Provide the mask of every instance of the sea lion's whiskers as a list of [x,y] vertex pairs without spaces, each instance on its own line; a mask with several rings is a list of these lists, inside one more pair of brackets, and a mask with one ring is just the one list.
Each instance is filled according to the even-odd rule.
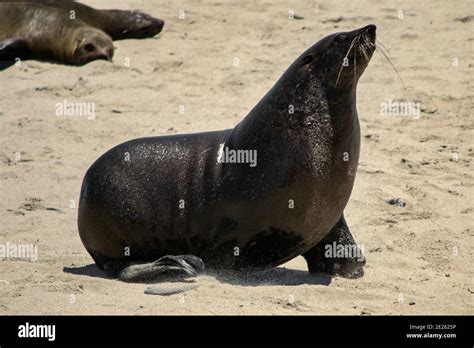
[[[356,58],[357,54],[355,52],[354,57],[354,79],[358,78],[357,77],[357,73],[356,69],[357,65],[356,62]],[[360,47],[359,42],[357,39],[355,50],[356,50]]]
[[343,64],[342,62],[341,67],[339,71],[335,86],[337,88],[338,83],[342,70],[344,67],[344,61],[348,56],[350,53],[350,52],[356,41],[357,38],[358,40],[358,36],[356,36],[352,41],[350,46],[346,54],[343,59]]
[[378,43],[382,48],[383,46],[383,50],[384,48],[388,53],[388,51],[382,41],[377,38],[376,39],[376,43]]
[[385,58],[390,64],[395,71],[404,88],[405,89],[406,89],[405,85],[398,71],[394,65],[390,58],[390,55],[388,51],[382,41],[377,38],[376,39],[375,44],[373,43],[369,40],[365,41],[372,47],[374,47],[376,52],[378,53],[385,65],[385,62],[383,58]]
[[368,46],[366,47],[369,48],[374,48],[375,46],[375,44],[371,42],[367,36],[365,34],[363,37],[364,41],[364,45]]
[[390,71],[390,67],[388,66],[386,61],[387,59],[381,52],[376,45],[375,51],[380,59],[385,69],[386,69]]
[[375,46],[369,39],[366,35],[363,35],[363,41],[362,45],[363,49],[362,52],[367,62],[369,62],[370,58],[368,57],[368,53],[367,51],[372,48],[375,48]]
[[364,36],[364,44],[367,49],[375,48],[377,46],[366,36]]
[[[355,51],[356,51],[354,54],[354,78],[356,81],[357,77],[357,64],[356,60],[357,54],[356,52],[360,49],[361,52],[364,52],[364,51],[363,42],[360,41],[361,35],[358,35],[357,38]],[[368,63],[368,59],[367,56],[363,53],[366,58]]]
[[370,46],[365,42],[361,42],[360,45],[362,49],[363,47],[364,51],[368,52],[367,51],[368,48],[369,50]]
[[378,48],[385,56],[390,57],[390,55],[388,51],[383,47],[381,46],[376,42],[375,46],[377,50]]
[[385,68],[389,69],[386,62],[384,58],[386,57],[383,57],[379,50],[375,49],[375,50],[380,58]]
[[388,53],[380,46],[379,46],[377,42],[376,43],[376,51],[379,51],[383,56],[389,63],[394,70],[397,75],[399,79],[402,84],[404,90],[406,90],[406,87],[397,69],[389,57]]
[[367,63],[369,62],[369,58],[367,52],[367,48],[364,44],[363,42],[359,47]]
[[364,49],[361,45],[361,52],[363,55],[367,63],[368,61],[369,63],[369,59],[366,51],[365,48]]

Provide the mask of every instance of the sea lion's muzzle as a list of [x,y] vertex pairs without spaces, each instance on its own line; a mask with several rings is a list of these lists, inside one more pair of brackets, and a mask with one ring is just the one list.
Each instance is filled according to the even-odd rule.
[[150,37],[152,37],[160,33],[161,32],[164,25],[164,21],[154,18],[152,18],[148,20],[148,25],[147,25],[143,27],[142,32]]
[[326,73],[334,79],[334,85],[337,89],[343,83],[345,86],[354,85],[362,74],[367,66],[375,50],[377,41],[376,36],[376,26],[372,24],[349,32],[338,33],[331,36],[327,37],[327,45],[331,48],[330,51],[334,61],[340,61],[341,65],[336,65],[337,71],[332,69],[332,74]]
[[356,45],[357,49],[357,53],[359,57],[364,59],[366,64],[369,61],[376,47],[376,26],[372,24],[359,29],[356,35],[356,39],[357,43]]
[[97,59],[107,60],[108,61],[112,61],[113,56],[114,54],[114,50],[108,49],[103,49],[98,52]]
[[117,13],[118,16],[122,16],[123,22],[128,25],[122,30],[114,35],[114,39],[139,38],[153,37],[158,34],[162,31],[164,25],[164,21],[160,19],[156,18],[144,13],[138,11],[134,11],[130,12],[129,11]]
[[364,36],[365,35],[371,42],[375,43],[376,37],[376,26],[372,24],[370,25],[369,25],[360,29]]

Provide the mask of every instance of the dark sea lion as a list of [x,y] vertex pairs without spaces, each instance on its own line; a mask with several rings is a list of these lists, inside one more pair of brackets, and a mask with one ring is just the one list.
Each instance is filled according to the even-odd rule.
[[112,9],[106,10],[96,9],[73,0],[0,0],[0,2],[28,2],[41,4],[55,7],[67,11],[74,11],[76,17],[93,27],[97,28],[105,32],[114,40],[118,40],[132,38],[138,39],[152,37],[160,33],[164,25],[164,21],[139,11],[119,10]]
[[0,3],[0,13],[2,17],[0,24],[0,54],[1,68],[5,68],[13,64],[15,58],[26,59],[55,60],[74,65],[82,65],[98,59],[112,60],[114,52],[113,42],[111,38],[99,29],[93,28],[80,20],[71,20],[60,10],[39,4],[25,3]]
[[[350,197],[358,164],[360,141],[360,132],[356,104],[356,86],[375,49],[375,25],[370,25],[357,30],[327,36],[303,53],[288,69],[274,86],[235,128],[221,131],[135,139],[116,146],[101,156],[87,171],[82,185],[78,216],[79,234],[85,247],[99,267],[122,280],[141,281],[163,279],[169,276],[191,276],[202,271],[205,265],[215,269],[254,271],[278,266],[299,255],[305,256],[310,272],[323,272],[350,277],[362,276],[365,259],[354,255],[336,256],[327,254],[328,247],[353,247],[361,254],[344,220],[343,211]],[[247,163],[234,163],[238,152]]]

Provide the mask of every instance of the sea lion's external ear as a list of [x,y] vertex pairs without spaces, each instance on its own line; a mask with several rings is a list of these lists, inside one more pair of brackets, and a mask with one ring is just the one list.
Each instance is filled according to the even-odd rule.
[[347,36],[348,35],[343,34],[339,34],[335,39],[335,42],[338,43],[342,43],[346,40]]
[[29,53],[28,45],[26,40],[22,38],[8,38],[0,42],[0,70],[6,69],[10,66],[14,65],[17,59],[26,59]]
[[312,62],[314,59],[314,55],[308,55],[304,57],[303,57],[301,61],[301,65],[303,66],[308,64]]

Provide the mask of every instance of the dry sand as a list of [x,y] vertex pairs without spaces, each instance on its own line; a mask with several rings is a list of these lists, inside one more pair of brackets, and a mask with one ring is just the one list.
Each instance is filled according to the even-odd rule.
[[[473,128],[474,84],[473,80],[474,6],[472,1],[459,1],[449,4],[444,1],[336,1],[239,2],[169,1],[96,1],[86,2],[97,7],[139,8],[167,21],[163,33],[156,39],[118,41],[114,63],[97,61],[80,68],[33,61],[0,72],[0,243],[37,243],[39,252],[38,261],[0,260],[0,314],[474,314],[473,251]],[[249,278],[247,283],[208,275],[196,278],[200,286],[183,294],[166,297],[144,295],[144,284],[127,284],[107,278],[94,266],[79,238],[76,223],[80,184],[85,171],[98,156],[116,144],[137,137],[223,129],[235,126],[269,89],[295,58],[322,36],[338,31],[350,30],[372,23],[378,25],[378,37],[384,42],[406,86],[405,90],[388,63],[375,54],[358,87],[358,107],[362,129],[361,159],[355,187],[345,215],[357,241],[364,246],[368,262],[364,278],[355,280],[309,275],[301,256],[277,269]],[[381,104],[400,99],[421,102],[420,118],[381,115]],[[55,105],[63,101],[96,103],[96,118],[55,116]],[[401,198],[406,206],[390,205],[387,200]],[[289,9],[305,19],[288,19]],[[185,19],[179,19],[180,10],[185,10]],[[131,67],[123,65],[128,57]]]

